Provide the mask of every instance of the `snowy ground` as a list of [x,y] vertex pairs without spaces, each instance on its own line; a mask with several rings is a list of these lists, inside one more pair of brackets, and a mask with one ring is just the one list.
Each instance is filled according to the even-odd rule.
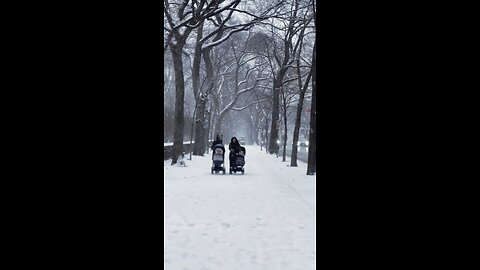
[[228,167],[226,174],[210,175],[211,156],[200,157],[194,156],[192,161],[187,160],[187,167],[171,166],[171,160],[164,161],[164,265],[166,270],[308,270],[316,268],[316,177],[306,175],[306,163],[299,161],[299,167],[289,167],[290,162],[281,162],[281,158],[261,152],[259,146],[246,146],[245,175],[238,174],[228,175]]

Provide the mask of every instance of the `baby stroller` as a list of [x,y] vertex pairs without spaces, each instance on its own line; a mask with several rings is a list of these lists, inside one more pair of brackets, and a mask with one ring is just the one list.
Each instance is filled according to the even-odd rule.
[[219,171],[223,171],[223,174],[227,173],[226,172],[226,170],[224,166],[223,167],[224,161],[224,157],[225,149],[223,145],[221,144],[217,144],[213,147],[213,151],[212,160],[213,162],[211,170],[212,175],[215,171],[216,175]]
[[246,151],[244,147],[242,145],[235,150],[233,150],[232,157],[232,163],[231,161],[229,173],[232,174],[232,172],[237,173],[235,172],[240,172],[243,174],[245,173],[245,169],[243,167],[245,164],[245,159]]

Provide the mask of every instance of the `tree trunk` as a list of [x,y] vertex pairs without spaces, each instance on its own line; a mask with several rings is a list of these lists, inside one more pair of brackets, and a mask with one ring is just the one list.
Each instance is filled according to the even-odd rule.
[[[205,64],[206,72],[206,89],[205,93],[207,97],[211,95],[213,91],[214,87],[214,70],[212,62],[210,58],[210,55],[211,49],[205,49],[202,53],[203,59]],[[205,102],[201,105],[203,105],[203,112],[205,109]],[[214,97],[214,101],[215,105],[217,105],[215,101],[217,101],[215,99],[219,97]],[[220,108],[214,108],[215,111],[219,109]],[[216,132],[215,128],[214,131]]]
[[[192,121],[191,128],[191,132],[189,148],[188,150],[189,154],[189,160],[192,160],[192,155],[193,149],[191,149],[195,146],[191,146],[196,144],[192,143],[194,132],[194,127],[195,121]],[[192,119],[195,119],[196,112],[197,110],[197,106],[195,106]]]
[[265,149],[267,153],[268,151],[266,145],[269,145],[269,140],[268,142],[269,138],[268,129],[269,124],[268,122],[268,118],[265,118],[266,122],[265,120]]
[[183,150],[183,146],[184,116],[184,93],[185,91],[182,56],[182,45],[175,45],[171,44],[170,46],[173,60],[175,76],[175,84],[176,90],[175,99],[174,132],[172,156],[172,165],[176,164],[178,157],[182,154]]
[[[247,131],[248,133],[247,139],[246,143],[251,144],[255,144],[256,142],[255,137],[257,134],[256,126],[256,122],[250,114],[248,117],[248,123],[249,127]],[[259,118],[254,118],[257,119]]]
[[282,161],[285,162],[286,160],[286,154],[287,136],[287,109],[285,104],[284,124],[284,132],[283,149],[283,153]]
[[222,129],[222,123],[227,111],[224,111],[218,115],[216,119],[215,126],[214,130],[215,134],[223,134]]
[[278,129],[279,107],[279,91],[277,87],[276,83],[274,84],[273,95],[273,100],[272,117],[271,128],[269,142],[269,153],[272,154],[276,153],[278,147],[276,142],[278,138]]
[[259,117],[257,114],[257,118],[256,116],[253,129],[253,143],[259,145],[260,145],[259,140]]
[[201,99],[196,102],[198,102],[195,121],[195,141],[193,154],[198,156],[202,156],[204,155],[205,145],[204,146],[205,138],[206,125],[205,120],[205,105],[206,101]]
[[212,109],[211,105],[210,104],[210,108],[207,112],[208,117],[208,121],[207,128],[205,134],[206,134],[205,139],[205,149],[208,155],[210,147],[209,140],[210,137],[211,139],[210,133],[211,127]]
[[307,175],[312,175],[316,173],[316,73],[316,59],[315,55],[316,49],[316,41],[313,48],[312,65],[312,94],[311,111],[309,140],[308,155]]
[[193,63],[192,70],[192,81],[196,104],[195,124],[195,142],[194,146],[193,155],[203,156],[205,151],[205,133],[206,129],[205,116],[206,96],[202,92],[200,88],[200,77],[201,53],[201,49],[202,43],[199,42],[203,37],[203,21],[201,21],[197,30],[197,42],[195,47]]
[[285,68],[281,68],[278,73],[275,81],[274,82],[273,89],[272,94],[273,92],[273,103],[272,112],[271,127],[269,143],[269,154],[275,154],[278,148],[277,142],[278,138],[278,125],[280,105],[279,103],[280,97],[280,89],[283,84],[283,78],[285,74],[286,70]]
[[[303,88],[300,93],[299,101],[296,114],[294,131],[293,138],[292,148],[291,161],[291,167],[296,167],[298,166],[297,162],[298,154],[298,148],[297,144],[299,136],[299,132],[301,124],[301,115],[303,110],[304,98],[312,73],[312,71],[310,71],[307,77],[304,85]],[[299,78],[299,86],[301,87],[300,75]],[[298,72],[298,76],[300,74],[299,70]]]
[[214,125],[216,122],[216,114],[213,114],[213,117],[211,123],[212,121],[210,128],[210,135],[209,139],[210,137],[213,141],[215,138],[215,134],[216,136],[214,129]]

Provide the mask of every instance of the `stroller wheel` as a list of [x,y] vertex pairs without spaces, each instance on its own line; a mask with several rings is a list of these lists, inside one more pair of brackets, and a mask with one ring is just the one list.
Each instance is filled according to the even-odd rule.
[[211,174],[213,174],[214,170],[215,169],[211,168]]
[[241,174],[242,172],[242,176],[245,172],[245,170],[243,168]]
[[227,173],[226,172],[225,168],[224,170],[223,168],[223,174]]

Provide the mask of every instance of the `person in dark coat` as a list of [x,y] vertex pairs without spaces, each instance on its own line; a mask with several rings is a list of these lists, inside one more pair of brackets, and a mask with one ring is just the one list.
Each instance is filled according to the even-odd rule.
[[240,145],[236,137],[232,137],[231,140],[231,142],[229,144],[229,150],[236,150],[239,146],[240,148]]
[[214,147],[216,144],[222,144],[223,146],[223,141],[219,133],[218,135],[217,133],[216,138],[213,142],[211,147],[212,151]]
[[231,140],[231,141],[229,144],[229,148],[230,152],[229,157],[230,167],[233,167],[235,154],[240,146],[240,145],[236,137],[232,137]]
[[[225,149],[223,143],[223,142],[222,138],[220,134],[217,134],[216,137],[215,141],[213,142],[211,147],[212,151],[214,150],[215,145],[219,144],[222,146],[220,147],[223,151],[223,154],[222,155],[224,159]],[[212,161],[213,159],[214,153],[213,151],[212,154]]]

